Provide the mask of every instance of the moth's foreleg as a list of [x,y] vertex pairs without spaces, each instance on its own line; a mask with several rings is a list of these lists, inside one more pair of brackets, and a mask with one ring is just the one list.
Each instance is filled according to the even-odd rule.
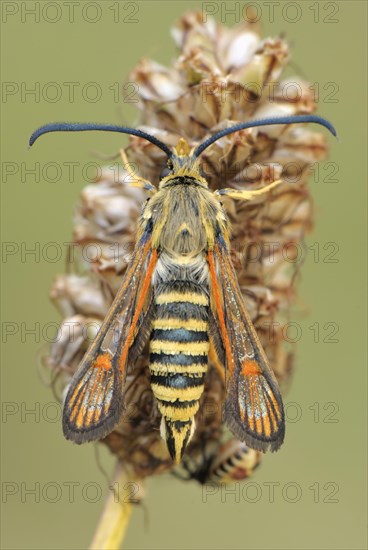
[[128,173],[128,174],[133,180],[129,182],[129,186],[141,188],[145,190],[150,193],[156,193],[157,191],[156,187],[147,180],[137,175],[132,168],[132,164],[129,160],[124,149],[120,149],[120,155],[122,159],[124,168]]

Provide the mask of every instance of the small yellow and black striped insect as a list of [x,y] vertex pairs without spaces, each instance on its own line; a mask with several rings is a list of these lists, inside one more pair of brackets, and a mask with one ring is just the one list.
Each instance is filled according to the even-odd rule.
[[257,451],[277,450],[283,442],[285,429],[283,405],[278,385],[246,310],[229,253],[230,222],[220,201],[223,195],[242,200],[248,200],[274,187],[279,180],[259,190],[238,191],[230,188],[211,192],[200,170],[200,155],[208,147],[223,136],[250,127],[311,122],[321,124],[336,136],[333,126],[327,120],[311,115],[266,119],[237,124],[218,132],[192,150],[183,138],[173,150],[153,136],[136,129],[107,125],[59,123],[46,125],[35,131],[30,140],[30,146],[43,134],[56,131],[80,131],[95,130],[112,131],[135,135],[146,139],[163,150],[168,156],[167,166],[157,190],[150,182],[134,175],[135,183],[153,194],[145,204],[139,222],[135,249],[120,289],[98,333],[75,374],[65,400],[63,416],[63,429],[66,438],[78,443],[101,439],[113,430],[121,417],[124,404],[124,382],[128,368],[132,369],[146,342],[150,340],[150,361],[151,387],[162,415],[161,432],[173,460],[178,463],[195,430],[194,416],[198,411],[208,364],[208,356],[211,347],[226,381],[226,396],[224,406],[224,418],[229,428],[238,439]]

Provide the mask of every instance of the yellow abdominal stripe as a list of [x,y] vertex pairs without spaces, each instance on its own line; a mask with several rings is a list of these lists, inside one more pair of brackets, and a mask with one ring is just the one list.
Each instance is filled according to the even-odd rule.
[[151,340],[150,347],[151,353],[163,353],[169,355],[176,355],[180,354],[191,355],[207,355],[209,348],[209,342],[206,341],[202,342],[177,342],[171,341]]
[[176,407],[169,404],[170,403],[159,402],[159,409],[162,415],[163,416],[173,421],[179,421],[184,422],[190,420],[197,412],[199,408],[199,401],[196,401],[196,403],[190,406],[181,408],[182,407]]
[[156,329],[166,330],[175,329],[184,329],[194,331],[199,331],[208,332],[208,324],[206,321],[202,321],[193,319],[187,320],[182,320],[179,318],[172,318],[168,319],[162,318],[160,319],[155,319],[153,322],[153,328]]
[[181,365],[173,364],[155,363],[151,363],[149,366],[151,372],[158,375],[165,375],[181,373],[191,375],[198,375],[203,374],[207,372],[207,364],[201,364]]
[[156,398],[160,400],[174,403],[176,401],[187,401],[198,400],[202,394],[204,387],[203,385],[184,388],[174,388],[161,385],[153,383],[151,384],[152,390]]
[[156,303],[159,305],[171,303],[176,302],[187,302],[193,304],[202,305],[207,306],[209,302],[208,298],[205,294],[188,293],[172,292],[167,293],[163,293],[159,295],[156,299]]

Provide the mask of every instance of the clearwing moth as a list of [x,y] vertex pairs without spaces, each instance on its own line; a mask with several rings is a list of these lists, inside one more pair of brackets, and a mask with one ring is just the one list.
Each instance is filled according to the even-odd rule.
[[230,255],[230,224],[220,198],[225,195],[237,200],[249,200],[276,187],[280,179],[260,189],[240,191],[228,188],[212,192],[201,172],[200,157],[204,150],[220,138],[243,129],[279,124],[316,123],[325,127],[336,137],[336,129],[326,120],[313,114],[256,120],[237,124],[216,133],[191,150],[184,138],[172,149],[155,137],[140,130],[121,126],[77,123],[53,123],[40,127],[30,137],[30,146],[44,133],[59,131],[111,131],[139,136],[158,146],[167,154],[167,165],[157,188],[147,181],[131,172],[134,183],[150,192],[151,196],[144,205],[139,221],[135,249],[119,290],[94,342],[90,346],[73,378],[64,402],[63,427],[65,437],[77,443],[101,439],[111,432],[119,422],[124,408],[124,384],[127,371],[131,369],[146,343],[150,341],[150,363],[151,387],[162,415],[161,432],[173,461],[179,462],[195,430],[195,417],[203,391],[210,346],[216,358],[216,364],[226,382],[226,395],[224,405],[224,419],[233,434],[251,448],[262,451],[279,449],[284,440],[285,422],[283,403],[278,384],[245,307]]

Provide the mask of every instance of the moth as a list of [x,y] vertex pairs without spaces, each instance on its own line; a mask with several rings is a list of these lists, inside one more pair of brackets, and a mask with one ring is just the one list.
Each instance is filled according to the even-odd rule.
[[204,386],[210,348],[214,352],[216,368],[222,371],[226,386],[224,420],[235,437],[253,449],[277,451],[283,442],[285,431],[283,403],[278,384],[245,307],[230,255],[230,223],[221,202],[222,195],[238,200],[249,200],[271,189],[280,182],[276,181],[258,190],[223,189],[212,192],[201,172],[201,154],[218,139],[234,132],[253,127],[313,122],[324,126],[335,136],[336,132],[330,123],[321,117],[306,115],[257,120],[237,124],[219,131],[192,149],[182,137],[173,149],[153,136],[137,129],[110,125],[54,123],[40,127],[30,138],[30,146],[43,134],[56,131],[82,131],[93,130],[118,132],[142,137],[161,148],[167,155],[167,165],[157,188],[148,181],[132,173],[135,184],[149,191],[152,196],[145,203],[139,220],[135,248],[121,286],[99,331],[74,376],[65,399],[63,414],[63,429],[65,437],[79,444],[103,438],[118,425],[124,406],[124,385],[126,376],[149,340],[151,387],[162,416],[161,432],[173,461],[179,463],[195,429],[195,418]]

